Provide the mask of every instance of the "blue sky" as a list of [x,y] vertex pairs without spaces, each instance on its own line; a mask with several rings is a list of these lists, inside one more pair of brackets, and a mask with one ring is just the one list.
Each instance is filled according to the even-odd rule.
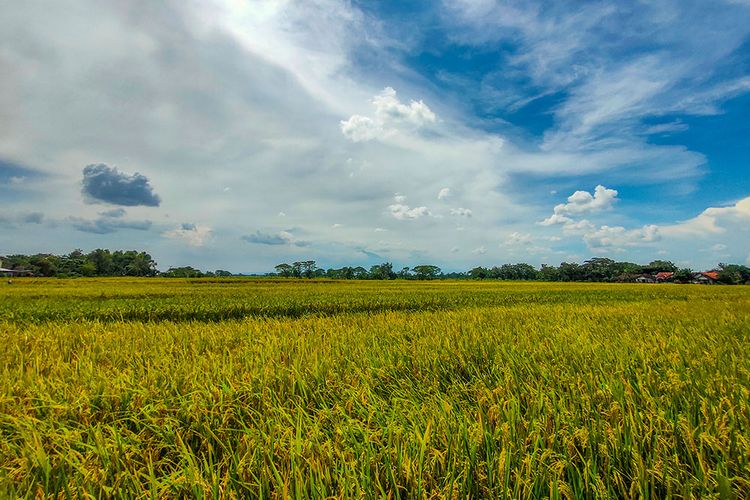
[[750,263],[750,2],[745,1],[545,2],[478,0],[419,2],[240,0],[92,2],[22,2],[5,9],[0,22],[0,207],[0,253],[68,252],[76,248],[135,248],[150,251],[162,268],[183,265],[264,273],[280,262],[314,259],[324,267],[392,261],[397,266],[433,263],[450,270],[523,261],[537,265],[602,256],[638,262],[668,257],[684,267],[709,268],[720,262]]

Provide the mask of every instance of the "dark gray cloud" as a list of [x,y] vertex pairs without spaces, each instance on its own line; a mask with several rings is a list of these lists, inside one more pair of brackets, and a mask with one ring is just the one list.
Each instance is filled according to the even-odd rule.
[[309,246],[309,242],[299,240],[291,233],[287,231],[281,231],[274,233],[265,232],[258,230],[253,234],[243,236],[242,239],[250,243],[268,245],[278,245]]
[[79,231],[97,234],[106,234],[113,233],[119,230],[125,229],[140,230],[144,231],[150,229],[152,222],[147,220],[141,221],[130,221],[109,217],[102,217],[102,218],[91,220],[76,218],[72,219],[72,226]]
[[118,171],[116,167],[110,167],[104,164],[90,164],[83,169],[82,192],[87,203],[94,203],[103,202],[116,205],[131,206],[159,206],[161,199],[154,193],[147,177],[138,173],[131,175]]

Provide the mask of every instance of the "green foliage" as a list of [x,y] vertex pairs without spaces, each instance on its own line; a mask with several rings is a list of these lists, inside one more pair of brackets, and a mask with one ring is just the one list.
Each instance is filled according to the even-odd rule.
[[111,276],[155,276],[157,272],[157,265],[149,253],[132,250],[111,252],[105,249],[97,249],[87,254],[83,253],[79,248],[67,255],[38,254],[34,255],[13,255],[2,257],[3,265],[11,269],[22,269],[31,271],[35,275],[44,277]]
[[744,284],[750,282],[750,269],[746,266],[734,264],[728,264],[720,263],[719,266],[718,282],[726,284]]
[[681,268],[676,271],[673,278],[676,283],[688,283],[692,281],[693,275],[693,270],[689,268]]
[[678,269],[678,267],[670,261],[656,260],[651,262],[647,266],[643,266],[641,272],[645,273],[654,274],[660,272],[676,272]]
[[393,271],[393,267],[392,263],[384,263],[379,265],[375,265],[371,267],[369,274],[370,279],[380,280],[384,280],[395,279],[398,275]]
[[105,279],[53,280],[23,277],[0,291],[0,497],[229,498],[745,498],[750,490],[750,350],[750,288],[720,287],[498,282],[351,282],[226,279]]
[[199,278],[205,276],[201,271],[190,266],[185,266],[183,267],[171,267],[165,272],[161,274],[162,277],[169,278]]
[[432,265],[417,265],[419,266],[414,266],[412,270],[416,279],[422,280],[435,279],[440,275],[441,271],[439,267]]

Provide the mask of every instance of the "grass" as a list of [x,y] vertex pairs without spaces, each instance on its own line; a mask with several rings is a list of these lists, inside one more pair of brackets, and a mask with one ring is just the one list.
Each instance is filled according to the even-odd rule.
[[750,287],[434,282],[277,282],[262,280],[20,280],[0,290],[0,428],[0,497],[36,496],[153,497],[538,498],[703,497],[748,498],[750,487]]

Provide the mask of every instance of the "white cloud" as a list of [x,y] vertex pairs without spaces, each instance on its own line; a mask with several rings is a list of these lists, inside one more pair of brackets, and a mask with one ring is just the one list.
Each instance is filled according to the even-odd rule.
[[403,220],[416,219],[427,216],[432,216],[432,214],[426,206],[414,207],[413,208],[405,204],[406,200],[405,196],[397,193],[394,197],[394,204],[389,205],[388,209],[392,217],[398,220]]
[[483,255],[487,253],[487,250],[485,246],[481,246],[477,248],[473,250],[472,249],[472,254],[479,255]]
[[592,230],[595,228],[595,225],[586,219],[581,220],[576,222],[571,221],[563,226],[563,232],[567,234],[574,234]]
[[450,215],[457,216],[468,217],[472,217],[473,214],[471,209],[458,207],[460,208],[455,208],[450,210]]
[[439,192],[437,196],[437,199],[441,201],[445,200],[449,198],[451,194],[451,189],[447,187],[443,187]]
[[750,220],[750,197],[747,197],[730,206],[722,207],[709,207],[696,217],[677,224],[662,226],[661,230],[665,235],[676,236],[685,236],[689,235],[700,236],[706,236],[710,234],[718,234],[725,233],[728,227],[739,221],[746,221]]
[[359,115],[353,115],[347,120],[342,120],[340,123],[341,130],[344,136],[353,142],[369,141],[377,137],[382,131],[382,127],[373,120],[371,118]]
[[582,238],[590,249],[607,248],[617,250],[627,247],[638,246],[659,241],[661,237],[658,226],[654,225],[646,225],[639,229],[635,229],[629,230],[621,226],[616,226],[612,227],[604,225],[597,230],[585,233]]
[[502,245],[510,246],[523,245],[527,245],[531,244],[532,240],[532,236],[527,233],[513,232],[506,236]]
[[537,223],[543,226],[548,226],[560,224],[568,224],[573,222],[573,219],[556,213]]
[[399,204],[393,204],[388,207],[392,216],[398,220],[417,219],[422,217],[431,215],[430,211],[424,206],[416,207],[412,208],[407,205]]
[[554,207],[554,214],[559,215],[578,215],[593,212],[597,212],[611,209],[614,203],[618,200],[617,196],[618,192],[613,189],[609,189],[601,185],[597,185],[593,195],[586,191],[577,191],[568,197],[568,203],[564,204],[559,204]]
[[204,245],[212,236],[212,232],[211,228],[205,225],[187,224],[182,224],[174,229],[162,233],[163,236],[172,239],[180,240],[191,246],[200,247]]
[[408,122],[419,127],[436,121],[436,116],[422,100],[416,101],[413,100],[407,105],[401,103],[396,96],[396,91],[390,87],[386,87],[384,90],[373,98],[372,102],[375,108],[375,114],[378,121],[384,125],[391,124],[398,122]]
[[360,142],[367,141],[377,138],[384,138],[398,131],[407,131],[420,128],[426,125],[436,122],[437,118],[435,114],[422,100],[412,101],[407,105],[400,102],[396,96],[396,92],[392,87],[387,87],[374,97],[371,102],[374,107],[374,118],[356,114],[345,120],[341,120],[340,125],[341,131],[345,137],[353,142]]

